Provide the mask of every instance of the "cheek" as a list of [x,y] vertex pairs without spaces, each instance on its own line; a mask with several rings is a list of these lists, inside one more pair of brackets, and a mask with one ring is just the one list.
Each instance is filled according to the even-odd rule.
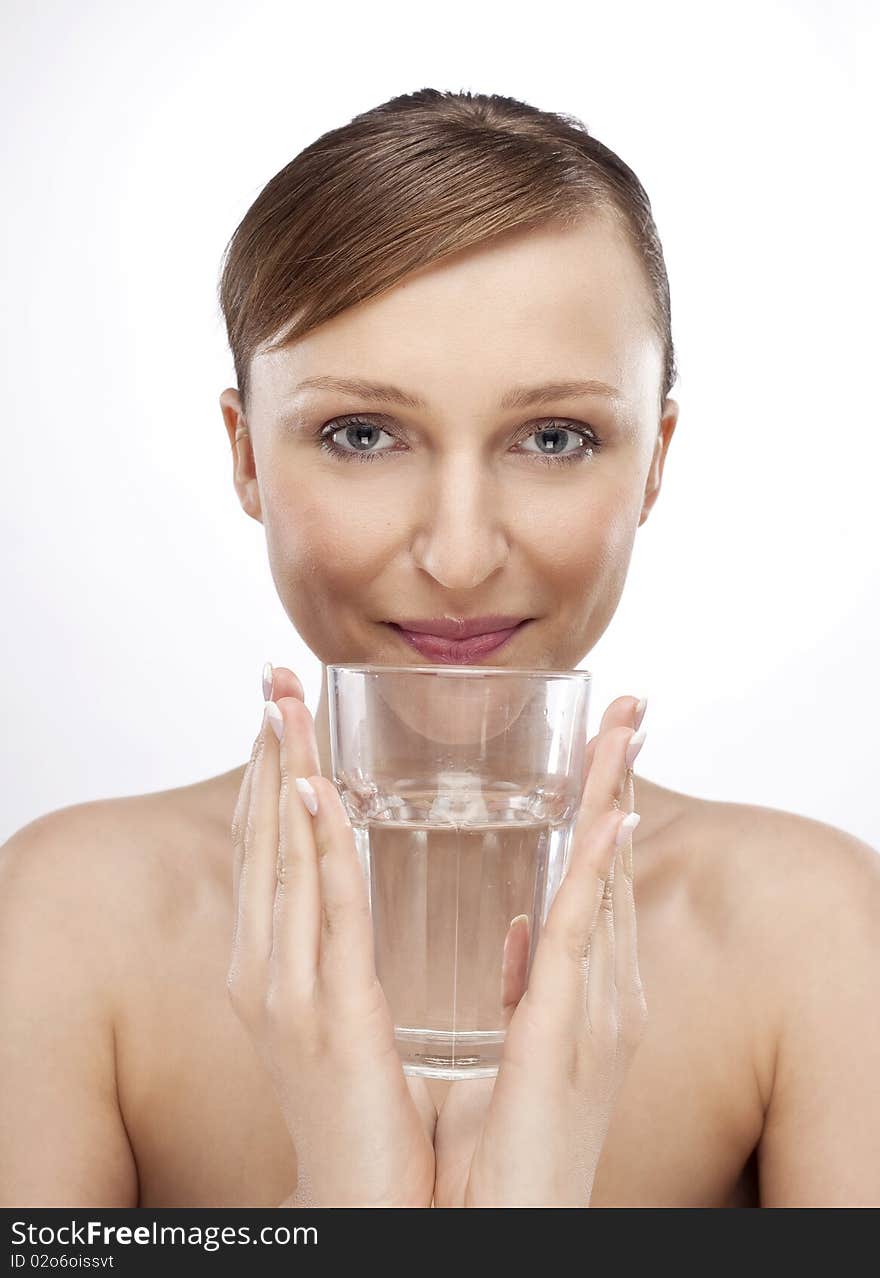
[[520,524],[518,543],[532,559],[537,570],[563,593],[573,597],[615,587],[625,579],[634,541],[640,507],[630,488],[593,485],[554,503],[551,511],[544,510],[528,529]]
[[276,584],[285,583],[289,586],[308,581],[312,590],[319,584],[332,592],[334,583],[359,578],[367,580],[374,575],[377,560],[382,558],[383,537],[388,535],[390,521],[382,515],[383,503],[358,501],[350,494],[341,493],[338,485],[325,491],[311,479],[300,485],[292,484],[264,496],[264,520],[269,558]]

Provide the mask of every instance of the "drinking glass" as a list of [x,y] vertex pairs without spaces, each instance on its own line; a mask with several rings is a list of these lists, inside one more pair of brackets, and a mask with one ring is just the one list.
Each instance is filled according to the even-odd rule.
[[392,1012],[398,1047],[406,1073],[450,1079],[490,1076],[497,1072],[510,1009],[511,981],[524,989],[546,914],[566,869],[574,825],[583,792],[590,672],[447,665],[397,666],[335,664],[327,666],[331,760],[334,780],[353,826],[359,860],[368,884],[377,973]]

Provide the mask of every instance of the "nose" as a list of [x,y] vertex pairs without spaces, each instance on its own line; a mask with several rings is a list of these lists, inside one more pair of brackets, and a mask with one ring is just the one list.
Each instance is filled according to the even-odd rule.
[[421,507],[412,544],[412,553],[416,563],[448,590],[471,590],[477,587],[507,560],[510,545],[504,524],[505,514],[501,493],[493,476],[465,450],[446,457],[437,467],[420,495]]

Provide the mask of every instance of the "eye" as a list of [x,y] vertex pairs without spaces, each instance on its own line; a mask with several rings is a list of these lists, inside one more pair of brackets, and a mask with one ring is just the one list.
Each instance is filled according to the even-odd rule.
[[[333,429],[323,428],[320,437],[321,448],[332,454],[354,456],[354,460],[372,460],[377,450],[369,448],[369,444],[375,441],[375,434],[389,434],[375,423],[361,417],[348,417],[335,419],[327,425]],[[332,438],[343,431],[345,439],[352,445],[351,449],[341,446]],[[382,452],[391,451],[383,448]],[[337,421],[343,424],[336,425]]]
[[[379,449],[370,446],[382,434],[393,440],[397,437],[368,418],[353,415],[333,419],[321,428],[318,441],[321,450],[337,458],[359,462],[370,462],[381,459],[398,451],[391,447]],[[591,429],[578,424],[549,419],[546,425],[530,426],[527,433],[519,437],[517,444],[534,436],[549,438],[549,448],[523,448],[523,452],[537,457],[544,464],[557,466],[589,459],[601,446],[601,441]],[[332,438],[341,433],[348,447]],[[574,444],[573,448],[567,450],[568,444]]]
[[[546,443],[549,436],[548,448],[538,447],[535,451],[545,458],[559,457],[566,461],[581,453],[589,454],[598,446],[598,442],[593,434],[572,426],[559,423],[555,419],[548,424],[534,429],[523,440],[544,437]],[[567,444],[575,445],[570,451],[566,452]],[[525,452],[534,451],[526,447]]]

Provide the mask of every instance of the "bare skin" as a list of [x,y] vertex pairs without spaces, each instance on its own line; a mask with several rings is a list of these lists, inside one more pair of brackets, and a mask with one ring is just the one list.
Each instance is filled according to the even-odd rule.
[[[255,356],[249,412],[231,387],[220,396],[239,501],[265,527],[273,579],[293,625],[320,661],[408,662],[415,656],[383,623],[396,617],[512,611],[538,619],[495,660],[537,668],[574,669],[594,646],[616,612],[637,531],[656,501],[678,410],[673,400],[657,405],[661,354],[647,319],[643,279],[628,247],[606,226],[527,234],[446,262],[329,321],[290,349]],[[15,834],[0,856],[0,1204],[49,1206],[279,1206],[297,1184],[297,1158],[271,1081],[227,995],[233,912],[230,826],[245,766],[193,786],[51,812]],[[880,987],[880,857],[843,831],[783,812],[691,798],[635,775],[634,806],[642,817],[633,840],[639,964],[648,1007],[648,1025],[617,1099],[591,1192],[593,1206],[880,1205],[880,1027],[876,992]],[[300,396],[300,380],[330,373],[370,377],[422,394],[421,409],[325,388]],[[498,410],[507,386],[587,375],[619,392],[562,393],[539,408]],[[339,424],[335,442],[350,452],[374,427],[385,458],[367,466],[326,455],[314,442],[324,425],[355,412],[367,424],[359,435]],[[566,452],[593,432],[603,441],[572,466],[536,458],[533,442],[557,421]],[[316,715],[321,774],[330,776],[325,694]],[[48,725],[49,759],[62,762],[66,736]],[[823,750],[849,750],[844,742],[817,742],[817,767]]]
[[[272,1086],[227,998],[225,984],[232,927],[229,826],[244,767],[201,783],[158,794],[82,805],[51,814],[23,829],[3,850],[3,1012],[19,1026],[3,1057],[1,1199],[3,1205],[112,1206],[278,1206],[296,1181],[296,1158]],[[876,1093],[869,1074],[855,1101],[840,1094],[840,1054],[872,1058],[876,1022],[863,1019],[877,997],[855,962],[878,891],[875,854],[850,836],[815,822],[771,810],[698,801],[635,776],[635,803],[643,818],[633,841],[641,975],[649,1007],[649,1027],[623,1085],[599,1165],[591,1205],[642,1206],[875,1205]],[[847,910],[855,938],[838,943],[847,953],[817,964],[796,944],[800,931],[828,913],[828,874],[835,915]],[[796,990],[834,1024],[835,1050],[797,1055],[798,1027],[784,1014],[786,990]],[[848,965],[851,999],[844,1011],[821,979],[841,961]],[[11,958],[29,973],[24,986],[8,981]],[[831,1117],[810,1108],[810,1095],[826,1095]],[[773,1069],[790,1055],[802,1072]],[[438,1105],[450,1084],[429,1085]],[[808,1005],[800,1027],[806,1042],[812,1019]],[[855,897],[866,890],[875,895],[867,905]],[[785,909],[768,915],[767,901]]]

